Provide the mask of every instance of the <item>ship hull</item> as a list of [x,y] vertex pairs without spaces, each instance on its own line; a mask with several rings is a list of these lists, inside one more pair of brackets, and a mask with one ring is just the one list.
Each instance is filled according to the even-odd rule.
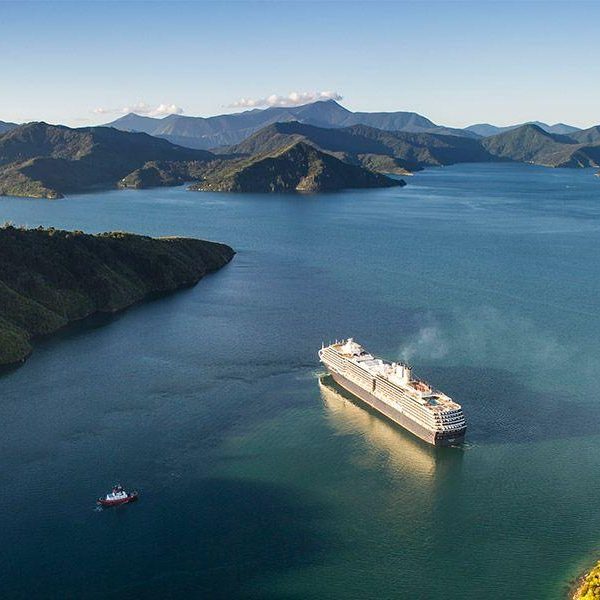
[[137,493],[130,493],[126,498],[122,498],[115,500],[108,500],[105,498],[98,498],[97,504],[103,507],[109,507],[118,506],[126,504],[137,501],[138,497]]
[[436,446],[445,446],[458,444],[464,441],[466,428],[457,432],[450,437],[441,438],[433,431],[427,429],[385,403],[369,392],[356,384],[326,365],[330,374],[337,384],[395,423],[427,443]]

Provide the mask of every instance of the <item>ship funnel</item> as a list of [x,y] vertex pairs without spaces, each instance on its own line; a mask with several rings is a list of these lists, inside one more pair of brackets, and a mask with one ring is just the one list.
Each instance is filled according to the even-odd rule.
[[408,382],[411,378],[411,368],[407,364],[403,363],[393,363],[394,370],[404,381]]

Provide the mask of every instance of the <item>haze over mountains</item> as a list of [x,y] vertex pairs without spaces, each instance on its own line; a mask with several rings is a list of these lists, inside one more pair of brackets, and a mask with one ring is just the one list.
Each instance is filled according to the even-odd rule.
[[546,132],[562,135],[568,135],[581,130],[576,127],[562,123],[551,125],[538,121],[533,121],[531,122],[502,127],[495,126],[490,124],[477,124],[466,127],[464,131],[469,131],[483,137],[488,137],[509,131],[528,124],[536,125]]
[[[140,132],[164,138],[176,144],[197,149],[208,149],[237,144],[259,130],[271,124],[294,121],[325,128],[344,128],[359,124],[387,131],[402,131],[416,133],[433,133],[475,138],[488,137],[515,129],[525,124],[536,125],[546,132],[561,135],[570,135],[582,130],[576,127],[562,123],[551,125],[537,121],[502,127],[487,123],[474,124],[462,129],[437,124],[417,113],[404,111],[390,112],[352,112],[333,100],[322,100],[295,107],[272,107],[210,117],[185,116],[180,114],[174,114],[161,118],[157,118],[130,113],[105,125],[124,131]],[[15,128],[18,124],[0,121],[0,134]]]
[[278,122],[296,121],[302,123],[327,128],[341,128],[361,124],[385,130],[396,131],[439,133],[476,137],[472,132],[437,125],[428,119],[414,112],[372,113],[349,111],[334,100],[326,100],[295,107],[273,107],[262,110],[256,109],[239,113],[205,118],[174,115],[159,119],[129,114],[106,125],[128,131],[139,131],[167,139],[171,142],[192,147],[205,149],[238,143],[265,126]]
[[[489,124],[477,124],[461,129],[436,124],[429,119],[416,113],[403,111],[393,112],[352,112],[333,100],[324,100],[296,107],[273,107],[262,110],[256,109],[238,113],[205,118],[179,115],[172,115],[162,118],[153,118],[130,113],[106,125],[122,130],[144,132],[158,137],[162,137],[174,143],[194,148],[208,149],[223,146],[237,144],[265,126],[275,123],[295,121],[305,124],[328,128],[343,128],[360,124],[387,131],[401,131],[415,133],[433,133],[475,138],[492,136],[520,127],[522,123],[506,127],[499,127]],[[569,134],[580,130],[575,127],[561,123],[552,125],[536,121],[532,123],[549,133]]]

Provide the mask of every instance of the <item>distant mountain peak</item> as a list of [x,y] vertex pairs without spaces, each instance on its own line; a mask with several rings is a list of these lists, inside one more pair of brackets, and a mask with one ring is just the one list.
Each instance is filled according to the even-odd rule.
[[551,135],[542,127],[542,123],[538,122],[528,122],[516,128],[512,131],[524,130],[522,131],[532,130],[538,132],[543,135]]
[[332,99],[322,99],[302,106],[308,106],[309,104],[316,105],[322,105],[330,107],[334,107],[345,112],[352,112],[337,101],[338,100]]
[[477,138],[477,134],[471,132],[439,126],[417,113],[404,111],[372,113],[362,112],[352,112],[333,99],[324,99],[298,106],[286,107],[271,107],[259,110],[254,109],[241,112],[210,117],[195,117],[180,115],[172,115],[159,119],[133,114],[126,115],[108,124],[108,126],[128,131],[141,131],[158,137],[162,137],[176,144],[194,148],[208,149],[238,144],[256,132],[275,122],[294,121],[324,128],[343,128],[360,124],[387,131],[430,132],[464,137]]

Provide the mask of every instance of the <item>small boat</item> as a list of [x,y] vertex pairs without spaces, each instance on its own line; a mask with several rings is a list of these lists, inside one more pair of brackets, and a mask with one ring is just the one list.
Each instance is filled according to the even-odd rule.
[[133,502],[138,499],[138,491],[126,492],[122,486],[117,484],[113,487],[111,492],[104,497],[98,499],[97,504],[103,507],[109,507],[116,506]]

